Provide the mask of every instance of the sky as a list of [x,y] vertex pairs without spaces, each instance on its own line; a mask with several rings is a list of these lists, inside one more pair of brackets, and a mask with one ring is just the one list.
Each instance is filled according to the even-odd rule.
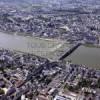
[[14,3],[15,4],[35,4],[33,3],[42,4],[42,3],[45,4],[43,3],[48,4],[56,4],[57,5],[62,4],[62,6],[65,6],[70,4],[73,5],[87,5],[85,6],[92,5],[90,6],[94,5],[92,6],[97,5],[99,5],[100,7],[100,0],[0,0],[0,2],[12,4]]

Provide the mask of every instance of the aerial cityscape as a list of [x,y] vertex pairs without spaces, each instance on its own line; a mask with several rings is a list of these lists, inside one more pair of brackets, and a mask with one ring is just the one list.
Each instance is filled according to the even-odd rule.
[[100,0],[0,0],[0,100],[100,100]]

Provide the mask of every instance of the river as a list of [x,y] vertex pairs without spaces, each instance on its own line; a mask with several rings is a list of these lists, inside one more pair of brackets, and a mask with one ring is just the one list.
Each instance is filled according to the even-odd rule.
[[53,39],[54,40],[50,39],[52,40],[48,39],[46,39],[31,37],[26,36],[28,37],[21,36],[15,35],[6,34],[1,32],[0,33],[0,48],[2,48],[6,49],[19,51],[29,53],[35,54],[36,55],[45,57],[48,53],[55,51],[55,50],[60,48],[64,42],[59,40]]
[[93,47],[83,46],[84,45],[81,46],[76,50],[69,56],[64,60],[68,60],[66,61],[71,60],[73,64],[74,63],[77,64],[81,64],[85,65],[89,67],[96,68],[100,69],[100,48]]
[[[52,59],[53,58],[56,57],[54,56],[56,55],[51,52],[56,51],[53,53],[57,53],[55,52],[60,48],[63,43],[62,41],[53,40],[51,41],[43,39],[37,38],[28,37],[20,36],[5,34],[0,32],[0,47],[3,48],[13,50],[19,51],[23,52],[32,53],[36,55],[44,57],[48,57],[49,55],[53,55]],[[71,60],[72,60],[72,63],[79,64],[83,64],[87,66],[95,68],[99,68],[100,70],[100,48],[93,47],[89,47],[85,46],[82,45],[69,56],[65,59],[66,61]],[[59,51],[58,53],[60,54]]]

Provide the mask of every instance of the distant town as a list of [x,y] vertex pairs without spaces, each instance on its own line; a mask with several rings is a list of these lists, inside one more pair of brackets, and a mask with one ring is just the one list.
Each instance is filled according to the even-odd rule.
[[42,9],[38,8],[39,9],[32,7],[34,8],[26,8],[26,10],[22,9],[22,11],[15,7],[4,6],[4,8],[1,4],[0,9],[0,30],[8,33],[17,34],[28,36],[36,36],[46,38],[57,38],[64,39],[69,42],[71,43],[80,42],[92,44],[100,44],[100,23],[100,14],[99,9],[93,10],[86,8],[88,9],[79,8],[78,10],[78,8],[70,10],[65,10],[60,12],[59,10],[51,11],[42,11]]

